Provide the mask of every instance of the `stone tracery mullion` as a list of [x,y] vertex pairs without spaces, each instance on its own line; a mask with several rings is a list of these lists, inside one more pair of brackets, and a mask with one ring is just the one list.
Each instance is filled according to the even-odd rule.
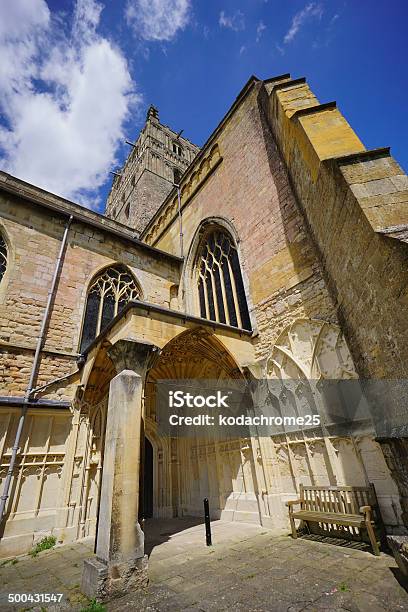
[[310,369],[311,375],[315,372],[319,374],[318,378],[320,379],[322,377],[317,360],[318,349],[320,348],[320,343],[323,333],[326,328],[326,323],[324,322],[315,340],[312,354],[311,361]]
[[242,294],[242,288],[238,289],[237,282],[241,288],[242,282],[240,275],[239,262],[232,263],[231,258],[231,253],[237,254],[236,248],[231,239],[225,232],[218,230],[208,233],[204,239],[201,252],[197,259],[199,304],[202,316],[206,312],[206,318],[242,328],[245,314],[241,312],[241,308],[247,309],[242,303],[246,298]]
[[217,293],[216,291],[215,280],[212,268],[210,268],[209,273],[211,281],[211,285],[212,289],[214,306],[215,315],[215,319],[216,321],[220,321],[220,312]]
[[[93,281],[88,292],[88,301],[91,294],[97,294],[99,298],[98,310],[96,318],[95,337],[99,335],[104,317],[104,308],[107,300],[110,296],[114,299],[113,310],[113,317],[118,314],[120,302],[124,300],[130,301],[140,297],[140,291],[133,278],[127,270],[112,266],[104,271]],[[84,328],[91,322],[85,318]],[[109,308],[108,310],[108,319],[109,317]]]
[[8,257],[6,256],[8,255],[7,251],[7,247],[3,237],[2,237],[0,233],[0,283],[2,279],[6,270]]
[[[323,321],[304,319],[297,319],[281,333],[275,344],[271,355],[268,361],[267,373],[268,377],[277,379],[294,378],[293,366],[300,372],[301,378],[309,379],[352,378],[358,377],[353,368],[351,357],[340,330],[336,325]],[[324,423],[321,423],[321,433],[314,439],[305,436],[303,430],[301,436],[311,470],[310,477],[313,481],[314,446],[317,440],[323,444],[327,461],[326,465],[327,475],[330,484],[337,485],[342,476],[338,468],[338,461],[335,453],[330,435]],[[301,442],[286,434],[286,446],[289,453]],[[318,405],[320,399],[319,394],[313,393],[314,400]],[[295,461],[293,466],[297,471],[300,464]],[[297,474],[296,479],[301,478],[301,474]],[[305,344],[305,337],[309,340]],[[280,356],[284,357],[283,361]]]

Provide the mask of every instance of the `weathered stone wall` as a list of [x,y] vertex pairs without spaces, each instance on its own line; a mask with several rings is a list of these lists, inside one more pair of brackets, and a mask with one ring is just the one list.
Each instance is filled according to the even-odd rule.
[[[8,245],[8,263],[6,273],[0,285],[0,395],[23,395],[27,385],[36,344],[66,221],[60,216],[10,195],[0,194],[0,230],[5,237]],[[177,261],[146,252],[143,248],[93,227],[73,221],[69,232],[67,246],[44,345],[45,353],[41,361],[37,386],[73,371],[78,351],[88,285],[94,275],[105,266],[118,262],[126,265],[134,274],[142,289],[144,300],[166,307],[170,306],[170,288],[178,283],[179,273]]]
[[123,215],[119,219],[124,223],[128,223],[129,226],[135,227],[139,232],[145,227],[173,187],[172,178],[168,179],[162,177],[146,169],[140,177],[133,193],[129,198],[129,215],[127,221]]
[[[21,449],[18,460],[19,467],[11,489],[12,495],[7,506],[8,519],[0,546],[0,556],[11,556],[30,549],[35,539],[39,540],[45,534],[49,534],[57,525],[57,514],[64,504],[64,492],[63,469],[67,454],[69,437],[71,429],[71,413],[67,410],[33,410],[28,411],[21,440]],[[5,469],[10,457],[21,410],[0,407],[0,453],[2,468],[0,472],[2,486],[6,470]]]
[[[386,150],[367,152],[336,108],[319,110],[319,105],[311,110],[308,85],[289,82],[284,89],[272,90],[268,107],[269,119],[289,172],[292,184],[319,252],[329,287],[335,300],[336,310],[360,375],[364,377],[383,378],[405,378],[408,370],[408,329],[406,324],[408,248],[406,244],[386,235],[396,227],[408,223],[407,194],[408,178]],[[298,114],[293,115],[295,101]]]
[[[238,237],[241,263],[246,280],[254,328],[258,334],[255,341],[258,358],[267,357],[279,333],[296,317],[308,317],[336,321],[335,309],[322,277],[319,261],[294,198],[283,163],[276,146],[261,105],[263,84],[259,83],[249,93],[219,133],[216,140],[222,160],[195,195],[183,207],[183,224],[185,251],[187,255],[201,221],[211,217],[225,219],[231,223]],[[153,244],[177,255],[179,251],[179,228],[177,216],[166,220],[169,225],[155,231],[158,238]],[[188,269],[185,292],[195,292],[196,288],[188,285],[192,270]]]
[[[406,380],[408,368],[408,331],[406,319],[408,301],[407,282],[408,247],[406,240],[408,221],[408,178],[386,149],[367,151],[333,104],[319,106],[305,83],[289,82],[276,89],[271,85],[267,112],[278,146],[287,166],[293,188],[320,256],[326,280],[335,301],[336,311],[359,374],[362,378]],[[402,522],[408,528],[407,509],[408,493],[406,475],[401,458],[406,450],[406,399],[401,403],[400,391],[389,386],[388,405],[382,405],[388,423],[376,422],[376,430],[394,480],[398,487],[402,509]]]

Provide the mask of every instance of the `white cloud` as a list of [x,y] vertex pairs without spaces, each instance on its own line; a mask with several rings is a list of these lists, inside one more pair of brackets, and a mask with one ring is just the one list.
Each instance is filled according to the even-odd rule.
[[277,51],[278,51],[281,56],[285,55],[285,51],[284,48],[277,43],[275,43],[275,47]]
[[135,34],[145,40],[150,41],[169,41],[173,39],[179,30],[183,30],[187,25],[190,19],[191,13],[191,7],[190,0],[128,0],[127,4],[126,13],[127,22],[132,28]]
[[50,18],[50,13],[47,4],[39,0],[14,0],[13,2],[9,2],[6,7],[4,2],[1,3],[0,37],[7,37],[11,39],[19,38],[23,34],[27,34],[32,27],[46,26],[49,22]]
[[224,12],[226,11],[221,11],[219,18],[219,23],[220,27],[225,27],[237,32],[245,29],[245,20],[244,15],[239,9],[235,13],[229,16]]
[[123,125],[131,105],[141,100],[139,95],[134,94],[134,86],[124,57],[111,41],[97,34],[97,29],[102,6],[95,0],[76,0],[72,31],[66,36],[60,22],[51,15],[45,0],[15,0],[0,5],[0,107],[8,125],[0,127],[0,150],[3,154],[2,165],[5,170],[41,187],[90,206],[97,205],[96,191],[106,180],[109,169],[116,163],[115,152],[123,136]]
[[314,18],[320,19],[323,13],[323,9],[322,5],[314,2],[311,2],[305,6],[302,10],[295,14],[290,27],[284,38],[284,43],[290,43],[295,37],[301,28],[307,20]]
[[258,23],[256,31],[256,42],[258,43],[260,40],[263,34],[264,30],[266,30],[266,26],[263,22],[262,20]]

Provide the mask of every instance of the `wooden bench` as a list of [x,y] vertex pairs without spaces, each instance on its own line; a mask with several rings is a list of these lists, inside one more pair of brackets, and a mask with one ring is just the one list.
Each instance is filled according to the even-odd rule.
[[[362,529],[366,529],[374,554],[379,556],[380,550],[376,535],[376,527],[382,528],[382,525],[374,485],[370,483],[370,487],[356,487],[346,486],[342,487],[330,486],[308,486],[300,485],[300,498],[286,503],[289,509],[289,516],[293,538],[297,538],[295,519],[301,520],[307,523],[312,522],[319,523],[328,536],[329,525],[339,525],[343,534],[348,527],[349,537],[361,532]],[[300,510],[294,511],[295,505],[300,505]]]

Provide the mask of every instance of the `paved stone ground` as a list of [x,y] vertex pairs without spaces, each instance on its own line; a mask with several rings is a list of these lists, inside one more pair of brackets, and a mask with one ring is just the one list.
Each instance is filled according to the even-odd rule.
[[[408,610],[408,587],[399,573],[393,558],[385,554],[375,558],[371,553],[351,547],[342,547],[304,537],[294,541],[289,536],[265,530],[258,526],[216,521],[212,523],[213,547],[205,547],[204,527],[193,520],[175,520],[146,524],[147,551],[150,555],[150,585],[145,592],[131,594],[107,605],[108,612],[127,611],[166,612],[227,610],[253,612],[262,611],[295,612],[329,611],[370,612]],[[0,566],[0,610],[48,610],[82,610],[88,602],[79,592],[82,561],[91,554],[92,542],[83,541],[74,545],[63,546],[41,553],[36,558],[20,557],[17,563]],[[64,593],[63,603],[57,606],[46,604],[41,606],[25,603],[12,607],[5,604],[9,592],[14,593]]]

